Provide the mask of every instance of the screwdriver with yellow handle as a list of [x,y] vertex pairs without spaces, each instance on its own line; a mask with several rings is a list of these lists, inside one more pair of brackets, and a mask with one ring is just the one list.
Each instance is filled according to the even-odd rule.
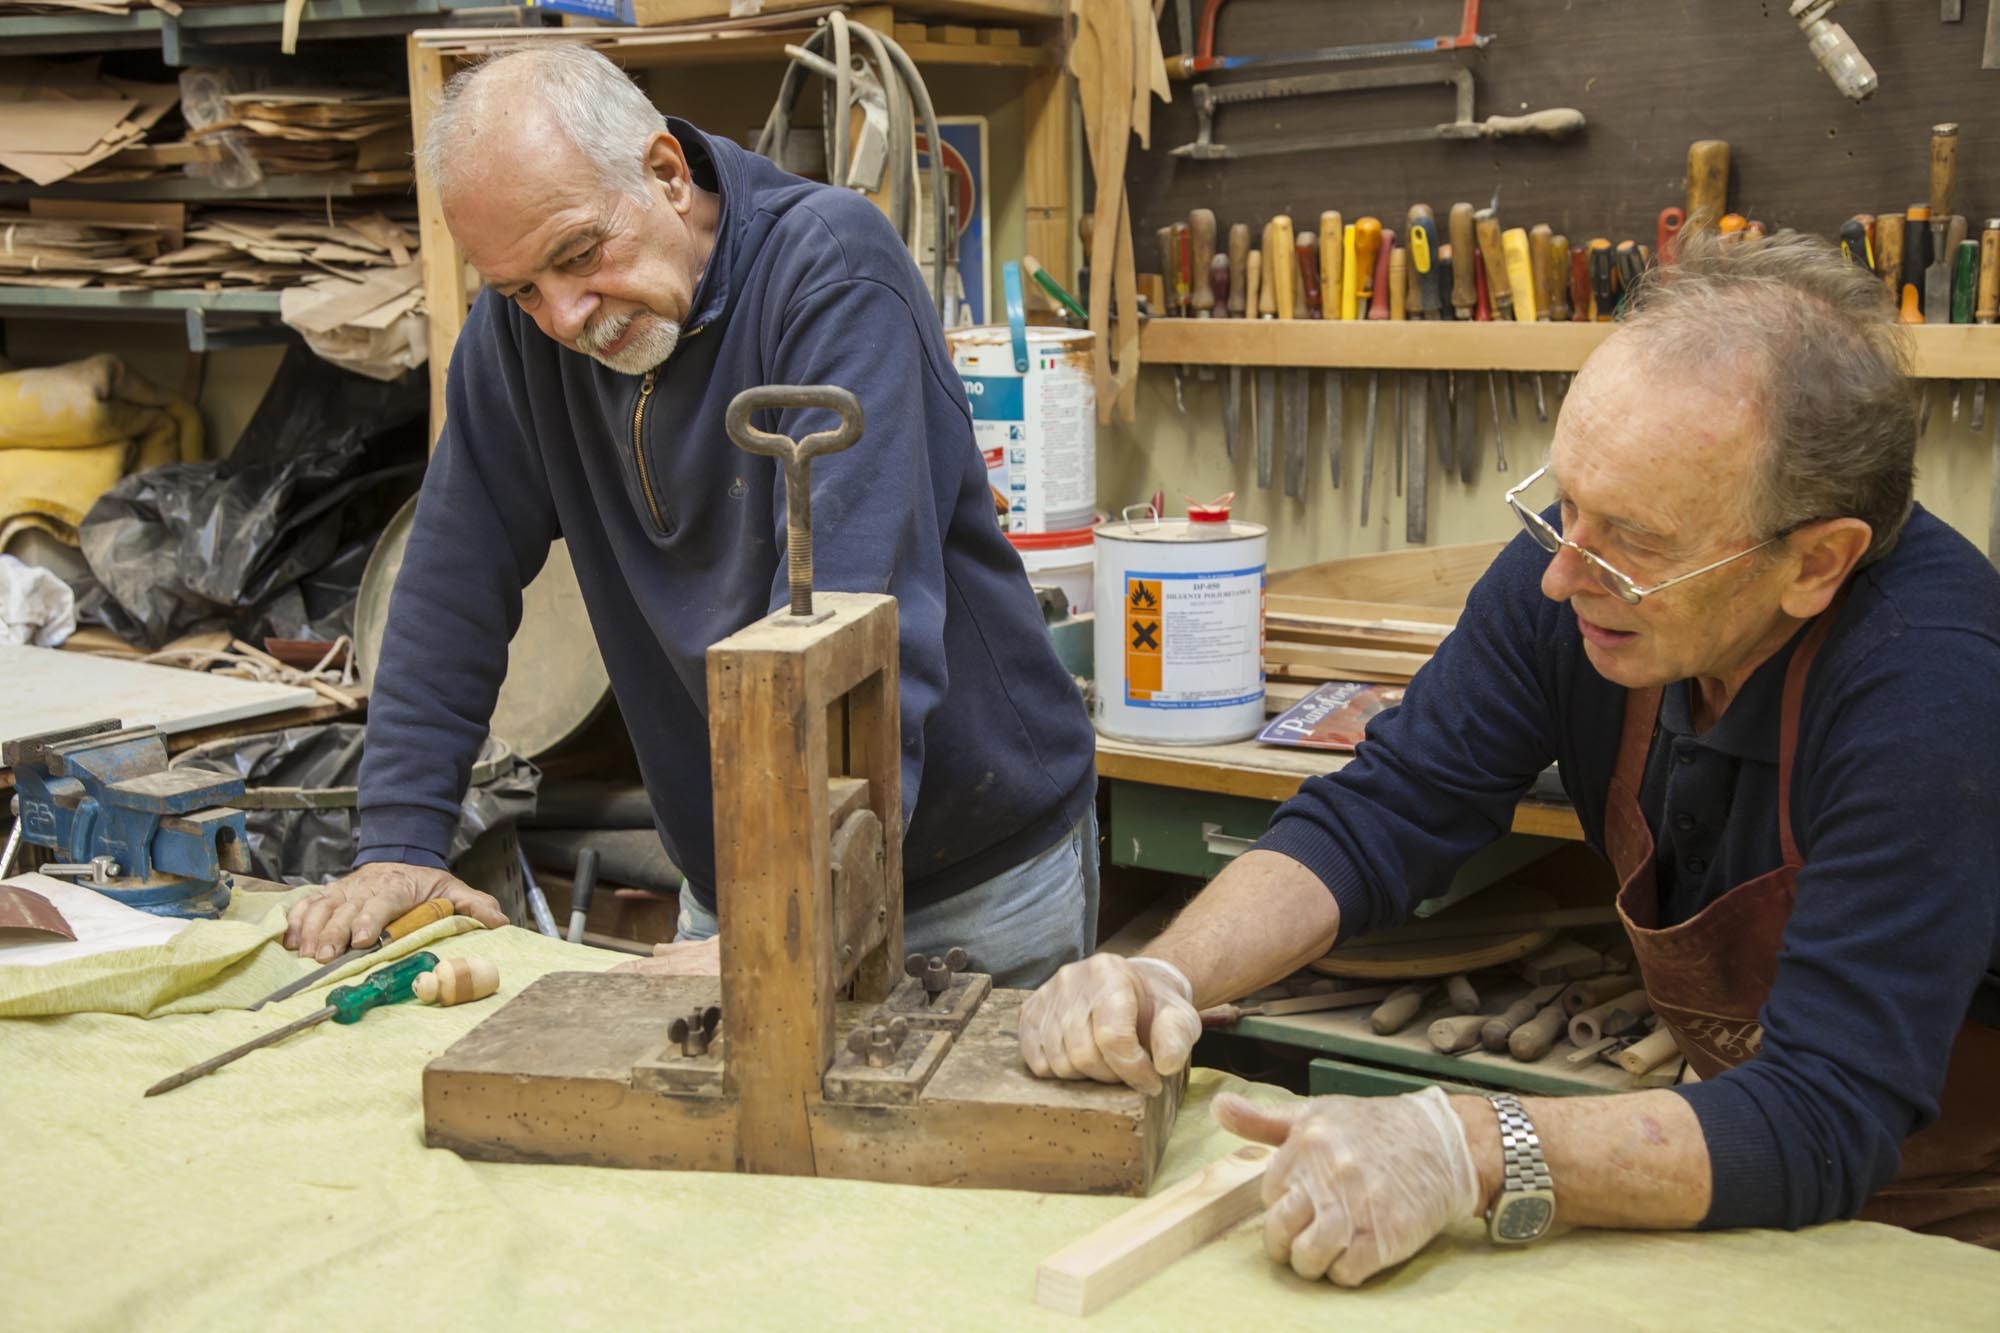
[[375,971],[358,984],[338,986],[329,993],[327,1006],[311,1015],[274,1030],[162,1080],[149,1087],[143,1095],[150,1097],[172,1090],[204,1076],[245,1055],[331,1018],[343,1024],[357,1023],[370,1008],[412,999],[419,979],[437,967],[438,956],[426,951],[410,955]]
[[398,917],[385,928],[372,946],[350,949],[338,957],[266,996],[248,1008],[254,1012],[269,1004],[285,999],[311,986],[355,959],[376,951],[415,932],[423,927],[454,915],[453,903],[445,899],[429,899]]

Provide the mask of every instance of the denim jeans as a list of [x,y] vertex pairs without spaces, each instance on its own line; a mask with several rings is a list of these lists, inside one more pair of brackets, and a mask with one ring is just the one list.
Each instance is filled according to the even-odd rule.
[[[967,949],[970,970],[992,974],[995,986],[1032,989],[1066,963],[1083,958],[1095,949],[1099,898],[1097,827],[1094,806],[1062,840],[1033,858],[951,898],[905,913],[905,952],[941,955],[954,946]],[[681,893],[676,941],[702,941],[717,933],[718,919],[685,890]]]

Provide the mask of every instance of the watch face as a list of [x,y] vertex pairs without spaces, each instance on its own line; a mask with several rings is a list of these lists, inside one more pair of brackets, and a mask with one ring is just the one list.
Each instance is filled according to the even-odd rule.
[[1542,1195],[1525,1195],[1503,1199],[1495,1215],[1492,1231],[1495,1240],[1519,1243],[1535,1240],[1547,1231],[1553,1220],[1553,1199]]

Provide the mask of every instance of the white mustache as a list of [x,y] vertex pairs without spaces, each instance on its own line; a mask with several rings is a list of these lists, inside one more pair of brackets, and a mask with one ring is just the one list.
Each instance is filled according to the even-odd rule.
[[588,326],[578,337],[579,348],[587,354],[598,355],[624,335],[636,316],[628,316],[621,319],[610,317],[596,325]]

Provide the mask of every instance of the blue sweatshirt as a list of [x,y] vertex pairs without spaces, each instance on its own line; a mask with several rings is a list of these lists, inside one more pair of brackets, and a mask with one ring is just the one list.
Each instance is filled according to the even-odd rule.
[[[1710,1081],[1678,1088],[1699,1116],[1712,1162],[1711,1226],[1798,1226],[1852,1215],[1897,1173],[1903,1139],[1934,1122],[1951,1042],[1969,1012],[1991,1024],[2000,973],[2000,576],[1964,538],[1919,507],[1890,555],[1860,572],[1804,691],[1791,819],[1804,861],[1756,1058]],[[1475,851],[1508,829],[1515,804],[1538,772],[1554,759],[1590,842],[1602,852],[1606,797],[1627,693],[1589,666],[1573,612],[1538,590],[1549,556],[1524,535],[1507,547],[1472,592],[1458,627],[1412,683],[1401,706],[1377,716],[1349,766],[1309,783],[1278,812],[1261,846],[1297,858],[1324,880],[1340,906],[1342,939],[1400,921]],[[1778,699],[1790,647],[1765,662],[1709,733],[1693,735],[1684,685],[1667,689],[1641,800],[1661,861],[1662,924],[1677,924],[1737,884],[1782,864],[1776,816]]]
[[[815,586],[895,595],[899,603],[905,902],[913,907],[944,899],[1047,850],[1082,817],[1095,792],[1093,735],[1080,694],[1054,652],[1019,559],[998,527],[964,392],[918,270],[885,218],[860,195],[806,182],[737,147],[670,118],[698,184],[722,197],[716,241],[678,345],[642,406],[641,382],[560,347],[491,290],[476,300],[449,366],[446,425],[426,475],[373,689],[360,785],[360,863],[387,859],[441,866],[464,786],[498,693],[522,598],[554,539],[563,537],[667,847],[705,907],[716,903],[704,652],[713,643],[787,603],[785,483],[779,463],[735,447],[724,414],[738,391],[759,384],[840,385],[857,394],[866,418],[860,441],[812,464]],[[794,411],[755,422],[796,439],[834,424],[831,412]]]

